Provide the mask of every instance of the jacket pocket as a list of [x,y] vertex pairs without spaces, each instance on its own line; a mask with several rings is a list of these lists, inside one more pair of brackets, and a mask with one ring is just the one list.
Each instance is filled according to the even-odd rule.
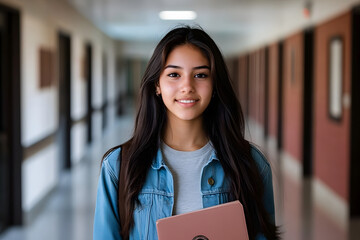
[[152,194],[139,194],[138,198],[140,202],[136,204],[134,212],[134,226],[131,235],[131,239],[139,239],[143,240],[148,239],[149,232],[150,218],[150,211],[152,204]]
[[203,207],[205,208],[214,206],[232,201],[232,198],[231,200],[228,192],[221,192],[223,193],[209,194],[203,195]]

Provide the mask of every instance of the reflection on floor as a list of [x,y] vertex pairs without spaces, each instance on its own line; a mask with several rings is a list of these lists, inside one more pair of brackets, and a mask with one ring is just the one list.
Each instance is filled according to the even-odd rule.
[[261,129],[250,121],[248,123],[245,135],[247,139],[256,143],[264,151],[272,166],[274,193],[276,212],[276,222],[280,227],[282,234],[282,238],[286,240],[356,240],[360,239],[360,219],[353,219],[345,223],[340,223],[320,207],[321,203],[315,203],[313,192],[313,182],[312,178],[303,178],[300,172],[286,171],[285,162],[285,154],[284,154],[273,149],[277,149],[271,141],[265,141],[263,137],[263,133]]
[[[97,182],[102,154],[109,148],[125,141],[132,133],[134,117],[130,114],[120,118],[116,124],[115,128],[108,131],[102,140],[97,142],[90,146],[84,159],[70,171],[62,174],[60,183],[43,207],[40,215],[29,223],[22,227],[9,228],[0,238],[2,240],[34,240],[42,239],[55,240],[59,239],[76,240],[92,239],[92,228]],[[286,240],[348,240],[360,239],[359,228],[359,221],[352,220],[347,228],[339,226],[324,212],[313,203],[311,193],[311,179],[306,179],[300,182],[296,181],[288,174],[283,172],[281,154],[274,152],[267,152],[273,169],[275,200],[276,204],[276,224],[281,225],[282,237]],[[247,129],[247,137],[257,143],[265,152],[268,146],[257,136],[256,129],[250,128],[252,136]]]

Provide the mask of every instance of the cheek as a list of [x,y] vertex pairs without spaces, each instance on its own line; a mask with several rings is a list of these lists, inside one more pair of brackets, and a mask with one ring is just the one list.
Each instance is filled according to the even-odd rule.
[[160,84],[160,88],[163,95],[169,95],[173,94],[176,90],[176,86],[170,85],[172,84]]
[[172,101],[172,100],[174,97],[176,90],[176,88],[170,85],[162,85],[160,86],[161,92],[161,94],[164,102]]
[[213,89],[212,84],[207,84],[205,85],[200,88],[202,90],[200,90],[203,96],[207,98],[211,98],[213,93]]

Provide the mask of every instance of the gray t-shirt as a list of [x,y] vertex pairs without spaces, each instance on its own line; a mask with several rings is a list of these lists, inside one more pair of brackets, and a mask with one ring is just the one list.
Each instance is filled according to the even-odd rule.
[[172,174],[174,182],[174,204],[173,215],[181,214],[201,209],[203,208],[201,192],[201,173],[202,169],[208,161],[211,155],[213,147],[209,141],[207,144],[200,149],[193,151],[180,151],[173,149],[164,143],[163,142],[161,147],[163,156],[165,162]]

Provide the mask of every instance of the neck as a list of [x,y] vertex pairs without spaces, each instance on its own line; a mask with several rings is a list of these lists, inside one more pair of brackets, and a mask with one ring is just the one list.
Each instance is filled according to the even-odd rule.
[[176,119],[169,119],[164,129],[163,140],[167,145],[176,150],[183,151],[193,151],[199,149],[205,145],[209,141],[202,124],[202,117],[195,120],[187,121]]

